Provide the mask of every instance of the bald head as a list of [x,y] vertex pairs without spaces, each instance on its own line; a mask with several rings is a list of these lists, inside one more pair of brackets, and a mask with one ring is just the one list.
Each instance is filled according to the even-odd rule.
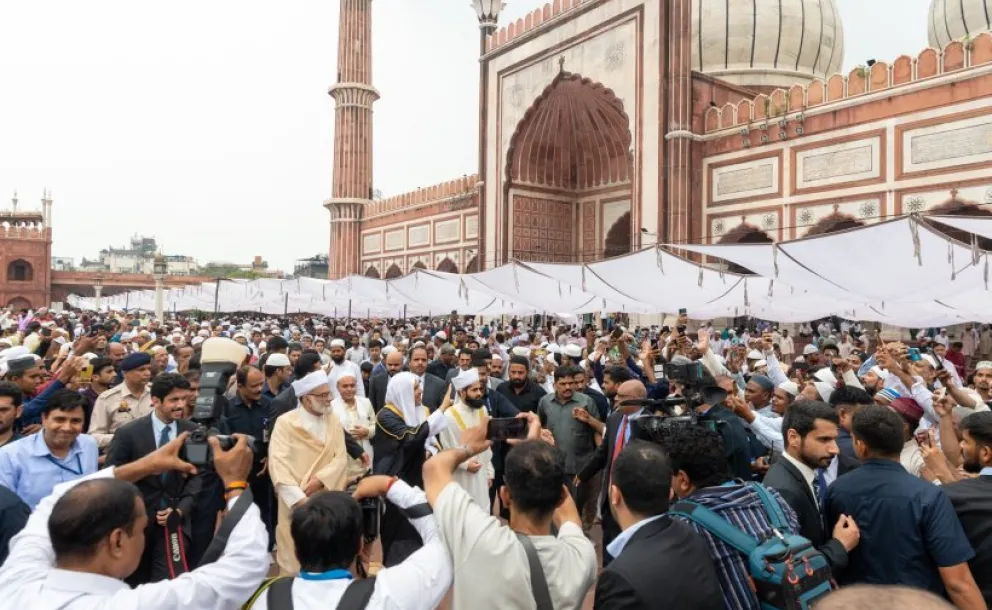
[[899,586],[859,585],[843,588],[828,595],[821,601],[814,604],[815,610],[900,610],[911,607],[915,610],[951,610],[955,607],[934,594],[922,590]]
[[636,405],[624,406],[623,402],[629,400],[641,400],[647,398],[647,390],[643,383],[637,380],[629,380],[622,383],[618,388],[615,400],[618,409],[625,414],[631,414],[636,412],[643,408],[643,405]]
[[391,376],[401,371],[404,359],[403,353],[396,351],[387,355],[385,359],[385,364],[388,374]]

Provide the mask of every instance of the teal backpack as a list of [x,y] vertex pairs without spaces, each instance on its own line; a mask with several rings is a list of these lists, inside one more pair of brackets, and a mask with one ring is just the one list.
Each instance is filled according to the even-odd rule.
[[763,610],[808,610],[814,602],[833,590],[831,570],[824,556],[814,548],[808,539],[789,532],[788,522],[779,504],[762,485],[748,482],[747,486],[759,496],[772,526],[774,535],[762,542],[737,528],[711,510],[695,502],[683,501],[675,504],[669,512],[689,520],[740,552],[746,557],[752,585]]

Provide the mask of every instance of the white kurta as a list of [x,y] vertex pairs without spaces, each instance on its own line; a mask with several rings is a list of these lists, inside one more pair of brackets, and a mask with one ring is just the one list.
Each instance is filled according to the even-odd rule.
[[362,381],[360,366],[346,359],[340,364],[330,363],[330,368],[327,372],[329,385],[334,399],[340,398],[337,388],[337,381],[340,374],[346,371],[351,373],[355,378],[357,382],[356,392],[358,396],[365,397],[364,385]]
[[[463,463],[456,470],[452,478],[472,497],[474,501],[488,513],[491,507],[489,500],[489,480],[494,479],[494,469],[492,463],[492,451],[488,450]],[[459,401],[444,412],[449,425],[439,433],[438,438],[444,448],[448,449],[459,446],[461,433],[464,429],[480,426],[483,409],[473,409]],[[476,473],[469,472],[468,464],[473,461],[477,461],[483,466]]]

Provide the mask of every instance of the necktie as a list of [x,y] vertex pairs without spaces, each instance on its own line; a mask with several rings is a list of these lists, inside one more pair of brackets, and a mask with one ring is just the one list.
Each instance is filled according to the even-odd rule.
[[[170,430],[168,426],[167,426],[162,429],[159,438],[158,443],[158,447],[161,447],[166,444],[170,443]],[[165,484],[167,480],[168,473],[163,473],[159,475],[162,483]]]
[[819,508],[822,510],[826,498],[827,488],[827,484],[825,478],[824,469],[817,469],[812,484],[814,493]]
[[618,436],[614,445],[614,448],[610,465],[610,479],[612,479],[612,471],[619,453],[620,453],[625,445],[626,439],[626,431],[628,420],[626,415],[624,415],[620,423]]

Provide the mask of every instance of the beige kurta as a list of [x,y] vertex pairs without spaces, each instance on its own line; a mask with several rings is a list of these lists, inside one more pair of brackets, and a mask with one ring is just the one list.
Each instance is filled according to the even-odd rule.
[[[311,476],[318,478],[327,490],[345,490],[348,459],[345,446],[343,427],[333,412],[326,413],[327,441],[323,442],[311,435],[302,424],[298,408],[277,418],[269,446],[268,467],[273,486],[285,485],[303,488]],[[294,546],[291,534],[291,519],[292,509],[278,493],[278,518],[276,535],[277,561],[282,575],[296,575],[300,567],[296,560]]]
[[[475,502],[488,513],[491,507],[489,500],[489,481],[494,478],[494,468],[492,464],[492,453],[490,448],[472,459],[459,465],[453,474],[453,480],[463,487],[472,497]],[[445,415],[449,419],[447,427],[438,434],[438,439],[444,448],[459,447],[461,432],[467,428],[480,426],[483,409],[473,409],[459,401],[446,410]],[[468,464],[473,461],[479,462],[482,467],[474,473],[468,471]]]

